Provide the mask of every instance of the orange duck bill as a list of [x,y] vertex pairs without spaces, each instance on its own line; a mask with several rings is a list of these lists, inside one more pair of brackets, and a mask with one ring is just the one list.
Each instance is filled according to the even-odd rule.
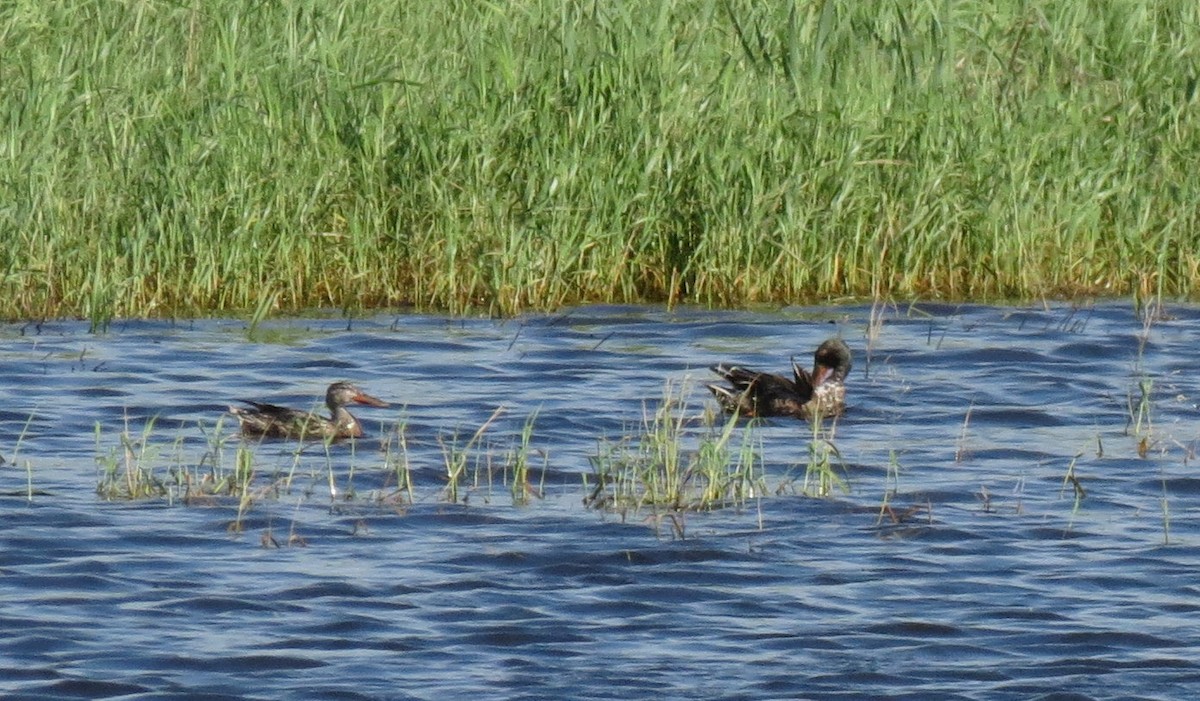
[[373,396],[359,390],[358,393],[350,400],[356,403],[374,407],[383,408],[389,407],[389,404]]
[[246,407],[230,407],[230,412],[238,419],[243,435],[258,437],[285,438],[304,440],[334,440],[363,437],[362,424],[344,407],[351,403],[383,408],[389,407],[387,403],[366,393],[348,382],[335,382],[328,387],[326,394],[326,404],[330,412],[329,418],[312,413],[255,401],[242,400]]

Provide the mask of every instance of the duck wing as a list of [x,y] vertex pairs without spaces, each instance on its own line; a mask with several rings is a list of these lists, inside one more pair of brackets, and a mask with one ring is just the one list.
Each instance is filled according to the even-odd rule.
[[800,415],[803,406],[811,395],[811,383],[802,388],[796,382],[780,376],[721,364],[711,368],[714,372],[730,383],[729,387],[713,384],[707,386],[725,410],[731,412],[736,411],[747,417],[784,416]]
[[230,412],[238,418],[243,432],[250,435],[287,438],[308,436],[319,439],[323,434],[323,427],[327,422],[324,418],[310,413],[272,404],[248,400],[239,400],[250,408],[230,407]]

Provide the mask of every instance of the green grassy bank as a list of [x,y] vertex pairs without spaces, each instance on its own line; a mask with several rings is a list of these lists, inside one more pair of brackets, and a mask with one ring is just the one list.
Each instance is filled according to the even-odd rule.
[[684,301],[721,305],[861,296],[1001,298],[1095,294],[1197,295],[1200,278],[1200,103],[1200,5],[1193,0],[1028,3],[1012,1],[887,3],[727,0],[325,1],[12,0],[0,5],[0,312],[7,317],[182,315],[408,304],[454,312],[504,313],[590,301]]

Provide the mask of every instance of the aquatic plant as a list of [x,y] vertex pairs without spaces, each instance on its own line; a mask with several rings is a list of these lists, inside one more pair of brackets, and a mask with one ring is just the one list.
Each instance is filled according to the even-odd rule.
[[[410,461],[406,421],[402,420],[380,437],[380,470],[369,464],[372,481],[382,478],[382,485],[372,485],[367,493],[359,494],[358,483],[363,480],[364,461],[359,458],[360,441],[271,442],[272,453],[285,462],[265,469],[261,455],[267,443],[223,431],[224,416],[213,426],[197,423],[207,442],[197,460],[182,446],[189,432],[186,428],[173,438],[161,437],[156,420],[147,421],[136,436],[128,425],[113,440],[96,424],[96,460],[99,471],[97,493],[109,500],[134,500],[164,498],[189,504],[209,504],[222,500],[237,504],[237,513],[229,525],[230,532],[240,532],[245,517],[256,503],[292,493],[298,482],[308,480],[297,497],[300,503],[325,495],[334,506],[355,501],[391,506],[414,501],[416,491]],[[448,501],[465,503],[470,493],[482,490],[486,501],[491,498],[493,474],[509,489],[514,504],[525,504],[542,494],[548,464],[543,466],[541,477],[536,479],[532,456],[537,452],[532,445],[537,412],[528,416],[521,430],[513,436],[492,438],[487,432],[506,409],[500,406],[462,443],[457,430],[438,435],[447,477],[440,493]],[[231,442],[234,447],[232,457],[227,455]]]
[[740,0],[635,0],[623,3],[399,3],[366,0],[296,3],[143,3],[68,1],[16,4],[0,15],[0,94],[11,109],[0,112],[0,315],[25,319],[82,315],[98,329],[117,316],[243,314],[256,323],[281,310],[399,306],[504,313],[590,301],[690,301],[718,305],[833,298],[998,297],[1086,294],[1195,295],[1200,253],[1193,244],[1200,181],[1190,176],[1200,137],[1192,112],[1197,83],[1178,67],[1200,41],[1200,10],[1192,0],[1106,5],[1089,12],[1003,0],[964,8],[957,3],[757,3]]
[[[442,491],[443,498],[453,503],[467,501],[470,493],[480,493],[485,501],[491,501],[497,473],[501,482],[508,490],[515,505],[527,504],[531,497],[541,497],[548,465],[543,465],[539,486],[535,486],[531,478],[531,454],[535,450],[531,447],[537,415],[536,411],[527,416],[519,434],[508,438],[488,436],[487,431],[506,409],[502,406],[496,409],[486,421],[477,428],[466,442],[460,444],[459,429],[438,434],[438,444],[441,448],[446,475],[446,484]],[[470,477],[470,485],[463,484]]]
[[1164,477],[1162,481],[1162,494],[1160,500],[1160,505],[1162,517],[1162,528],[1163,536],[1162,545],[1170,545],[1170,535],[1171,517],[1169,500],[1167,488],[1167,481]]
[[594,485],[584,475],[585,503],[592,507],[627,514],[646,507],[654,511],[682,511],[744,505],[749,499],[761,496],[765,490],[764,477],[752,427],[748,424],[741,434],[741,448],[731,450],[731,439],[740,423],[737,416],[730,416],[719,427],[707,413],[700,431],[694,431],[688,415],[686,382],[677,389],[673,383],[667,382],[661,399],[655,407],[644,406],[640,429],[616,441],[600,440],[595,454],[589,457]]
[[395,425],[392,431],[386,434],[382,444],[385,468],[389,470],[395,479],[395,489],[381,494],[380,501],[391,503],[406,501],[411,504],[413,500],[413,483],[407,436],[407,421],[402,417]]
[[889,460],[885,480],[884,491],[876,524],[880,525],[883,521],[885,514],[890,515],[893,522],[897,522],[897,517],[891,505],[892,499],[899,490],[899,481],[900,469],[899,460],[895,449],[890,449],[889,454]]
[[961,464],[969,455],[969,450],[967,446],[968,427],[974,407],[973,400],[968,407],[964,417],[963,421],[956,443],[954,458],[955,464]]
[[0,466],[10,463],[14,466],[23,465],[26,478],[25,495],[28,502],[32,502],[36,492],[34,486],[32,461],[20,458],[21,446],[28,434],[30,426],[36,414],[32,412],[26,419],[7,459],[0,455]]
[[809,458],[805,468],[805,475],[801,491],[804,495],[822,498],[829,496],[836,490],[849,494],[850,486],[845,476],[844,462],[833,440],[836,429],[836,420],[830,423],[828,429],[823,424],[819,415],[810,422],[812,432],[808,447]]
[[1124,433],[1134,436],[1139,457],[1146,458],[1157,440],[1152,419],[1154,382],[1154,376],[1146,370],[1145,355],[1154,323],[1165,316],[1160,297],[1155,304],[1144,299],[1135,299],[1135,311],[1142,324],[1137,336],[1138,340],[1137,354],[1133,362],[1131,373],[1131,384],[1127,390],[1127,420]]
[[1086,496],[1086,491],[1078,477],[1075,470],[1078,459],[1084,454],[1081,452],[1076,454],[1071,460],[1067,468],[1060,491],[1060,499],[1065,493],[1069,484],[1072,489],[1074,499],[1069,521],[1067,527],[1068,531],[1072,526],[1075,518],[1080,510],[1083,500]]
[[1153,425],[1151,417],[1152,407],[1152,395],[1154,382],[1152,378],[1142,374],[1137,380],[1137,397],[1134,396],[1134,390],[1131,386],[1127,395],[1127,412],[1126,435],[1132,435],[1135,439],[1136,451],[1140,457],[1145,458],[1150,452],[1153,442]]
[[240,489],[237,495],[238,499],[236,518],[229,524],[228,529],[230,533],[240,533],[244,530],[243,519],[254,502],[251,490],[255,474],[255,465],[253,456],[249,451],[239,450],[233,473],[234,479],[234,484],[239,485]]
[[[810,432],[806,447],[806,459],[801,463],[794,464],[775,489],[776,494],[789,493],[798,493],[808,497],[825,498],[830,496],[836,491],[850,493],[850,485],[846,475],[845,464],[834,441],[838,419],[827,420],[817,414],[808,421],[807,426]],[[795,473],[797,467],[803,468],[803,478],[798,478]]]
[[864,379],[870,380],[872,373],[875,347],[880,338],[885,320],[885,313],[889,306],[892,312],[897,311],[894,303],[885,304],[881,298],[876,295],[872,299],[872,304],[865,333],[866,346],[865,350]]
[[160,453],[160,447],[150,441],[155,423],[153,418],[145,423],[140,436],[134,437],[130,432],[127,419],[125,427],[118,436],[118,445],[110,447],[105,453],[101,452],[101,427],[98,421],[95,426],[95,435],[97,450],[97,463],[100,470],[100,478],[96,492],[106,500],[129,499],[141,499],[169,495],[169,484],[155,473],[154,465]]
[[992,499],[991,494],[986,485],[981,485],[979,492],[975,495],[981,506],[981,510],[985,513],[992,513]]
[[1142,346],[1147,341],[1152,323],[1168,317],[1164,305],[1164,296],[1169,293],[1164,288],[1163,277],[1155,270],[1150,272],[1139,272],[1138,278],[1132,290],[1132,300],[1135,316],[1142,321],[1143,329],[1141,336]]
[[439,433],[438,443],[442,450],[446,477],[446,485],[443,493],[446,500],[452,503],[458,503],[463,496],[460,484],[467,474],[469,464],[475,465],[477,477],[480,467],[487,464],[492,452],[486,450],[479,452],[473,450],[481,441],[489,426],[504,412],[505,408],[501,406],[494,410],[487,420],[476,429],[466,444],[459,445],[459,433],[457,429],[450,433]]
[[540,498],[544,493],[544,485],[548,463],[548,457],[544,451],[542,453],[544,460],[539,483],[535,486],[531,478],[530,446],[538,412],[533,412],[525,421],[517,444],[510,449],[506,456],[504,474],[505,483],[509,486],[513,503],[521,505],[529,503],[531,496]]
[[96,463],[99,473],[96,493],[106,500],[133,500],[165,498],[172,503],[176,501],[206,503],[215,498],[239,495],[244,499],[255,477],[254,452],[242,443],[235,450],[232,470],[223,459],[223,444],[229,438],[222,432],[222,418],[212,428],[198,423],[199,429],[208,442],[198,459],[191,459],[184,448],[185,435],[181,432],[171,439],[158,434],[157,418],[152,417],[143,424],[139,433],[133,433],[127,417],[124,427],[115,437],[115,445],[111,445],[99,422],[95,426]]

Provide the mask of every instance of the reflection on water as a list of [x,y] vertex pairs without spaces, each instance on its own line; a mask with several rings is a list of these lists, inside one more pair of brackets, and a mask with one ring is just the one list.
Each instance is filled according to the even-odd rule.
[[[451,698],[471,693],[493,698],[1047,698],[1061,690],[1081,698],[1185,698],[1200,690],[1196,495],[1200,489],[1192,464],[1198,418],[1194,363],[1200,309],[1183,307],[1147,326],[1124,303],[1081,308],[903,307],[875,316],[864,306],[759,313],[600,307],[505,321],[408,316],[356,320],[320,319],[267,322],[251,341],[238,321],[127,322],[95,337],[77,322],[3,327],[0,362],[7,381],[0,391],[0,543],[0,692],[24,698]],[[712,403],[702,386],[713,362],[729,360],[782,372],[832,333],[842,333],[856,353],[847,413],[835,431],[851,492],[814,500],[787,488],[738,508],[682,515],[679,529],[643,513],[603,514],[581,504],[597,443],[629,435],[668,382],[691,381],[691,413]],[[274,442],[250,447],[263,480],[290,473],[293,488],[254,503],[236,534],[237,498],[180,505],[163,499],[109,502],[97,498],[98,458],[124,460],[146,432],[163,473],[193,470],[215,450],[231,465],[238,446],[223,408],[240,397],[320,409],[324,388],[335,379],[350,379],[394,407],[356,412],[374,438],[325,450]],[[544,498],[517,507],[499,474],[476,468],[453,505],[443,498],[447,458],[483,425],[499,456],[535,413],[534,470],[545,468]],[[780,420],[755,428],[770,486],[788,485],[805,468],[811,435],[803,424]],[[372,499],[397,489],[400,425],[416,501]]]

